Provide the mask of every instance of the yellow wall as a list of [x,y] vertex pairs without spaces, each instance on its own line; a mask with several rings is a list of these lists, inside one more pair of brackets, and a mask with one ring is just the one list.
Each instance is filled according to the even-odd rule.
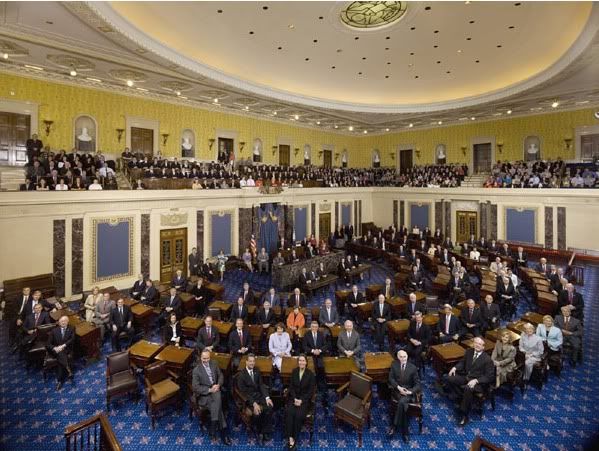
[[[532,134],[540,137],[543,158],[574,158],[574,142],[569,152],[565,151],[564,136],[574,137],[574,127],[597,124],[590,109],[505,119],[486,122],[470,122],[460,125],[423,130],[413,130],[377,136],[348,136],[246,117],[169,104],[100,91],[3,74],[0,74],[0,97],[15,100],[28,100],[40,104],[39,115],[41,127],[45,118],[55,121],[50,136],[40,133],[43,140],[53,148],[71,149],[73,142],[73,119],[82,114],[93,116],[98,123],[100,148],[106,152],[121,151],[125,144],[125,139],[118,143],[115,128],[125,128],[125,116],[133,116],[160,121],[161,133],[170,133],[166,148],[161,148],[165,156],[180,156],[180,136],[183,129],[192,128],[196,136],[196,156],[200,159],[213,159],[216,149],[209,150],[208,139],[215,138],[217,128],[238,131],[238,140],[247,143],[241,156],[245,158],[251,156],[252,143],[255,138],[262,139],[264,162],[271,163],[278,162],[278,155],[273,156],[272,148],[281,137],[293,141],[291,156],[293,164],[301,164],[303,160],[303,148],[305,144],[311,144],[313,163],[320,164],[323,160],[317,155],[324,145],[333,145],[335,154],[347,149],[349,153],[349,166],[358,167],[371,166],[371,149],[379,149],[383,166],[395,166],[396,162],[390,155],[401,145],[413,145],[420,150],[420,158],[414,157],[414,164],[425,164],[434,162],[434,149],[439,144],[446,144],[448,162],[469,162],[470,154],[463,155],[461,147],[466,146],[470,149],[471,139],[477,137],[493,137],[504,144],[502,153],[496,155],[498,159],[511,160],[522,159],[524,138]],[[341,156],[333,163],[340,166]],[[293,148],[300,148],[296,156]]]

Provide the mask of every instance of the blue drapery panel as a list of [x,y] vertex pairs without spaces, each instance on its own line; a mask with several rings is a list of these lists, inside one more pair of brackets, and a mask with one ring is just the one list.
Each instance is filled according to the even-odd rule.
[[351,224],[351,205],[349,204],[342,204],[341,207],[341,225],[345,226]]
[[411,228],[417,227],[422,230],[429,225],[429,204],[420,205],[414,204],[410,204],[410,212]]
[[102,222],[96,224],[96,280],[128,275],[130,272],[130,224],[128,220],[124,220],[116,223]]
[[265,204],[261,204],[258,210],[260,228],[259,239],[259,244],[260,248],[264,247],[268,253],[276,251],[279,234],[279,225],[283,220],[283,210],[277,203],[267,203]]
[[211,250],[212,256],[217,255],[222,248],[225,255],[231,254],[232,250],[231,234],[232,228],[232,217],[231,213],[225,213],[221,215],[214,212],[211,217],[211,228],[212,226],[211,235]]
[[506,238],[509,242],[510,240],[531,243],[535,243],[535,210],[526,210],[518,211],[518,209],[512,208],[506,208]]
[[296,240],[302,240],[307,234],[307,207],[294,207],[294,218],[295,234]]

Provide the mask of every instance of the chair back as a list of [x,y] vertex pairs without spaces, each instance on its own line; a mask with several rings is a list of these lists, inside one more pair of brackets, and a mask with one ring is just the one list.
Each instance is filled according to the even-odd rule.
[[38,326],[36,330],[37,330],[37,334],[36,336],[38,341],[47,341],[50,331],[56,327],[56,325],[54,324],[43,324],[45,325]]
[[350,394],[364,400],[371,391],[372,387],[372,379],[364,374],[356,372],[352,372],[350,376],[350,383],[348,391]]
[[212,320],[221,321],[221,313],[220,309],[216,308],[210,308],[208,309],[209,315],[214,319]]
[[425,299],[425,302],[426,312],[422,312],[423,314],[425,313],[429,313],[438,312],[439,308],[439,303],[438,296],[434,295],[427,295]]
[[168,375],[165,361],[160,361],[162,362],[157,362],[146,367],[144,371],[146,380],[152,385],[157,383],[168,378]]
[[111,354],[107,357],[107,364],[108,374],[112,376],[112,375],[123,372],[129,370],[129,355],[128,351],[124,351]]

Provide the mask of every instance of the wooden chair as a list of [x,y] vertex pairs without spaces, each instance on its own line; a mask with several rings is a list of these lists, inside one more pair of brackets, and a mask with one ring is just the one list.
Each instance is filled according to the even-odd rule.
[[504,451],[504,448],[493,444],[484,439],[478,436],[472,442],[470,447],[470,451]]
[[108,411],[110,402],[112,398],[123,395],[134,394],[137,402],[139,393],[137,379],[129,363],[129,353],[126,351],[114,353],[107,356],[106,373],[106,407]]
[[[48,324],[37,327],[36,332],[36,336],[31,346],[27,352],[26,358],[27,362],[27,367],[33,366],[37,368],[42,367],[46,353],[46,344],[48,340],[48,334],[55,326],[55,324]],[[42,373],[45,381],[46,374]]]
[[245,426],[249,434],[254,434],[257,441],[258,438],[258,434],[254,427],[252,419],[253,415],[252,409],[247,405],[247,398],[238,390],[237,385],[237,379],[239,372],[232,379],[232,385],[231,389],[233,401],[235,405],[238,416],[241,421]]
[[193,379],[193,370],[188,370],[186,377],[186,385],[189,407],[189,419],[191,420],[194,416],[198,418],[200,429],[209,429],[205,426],[210,422],[210,412],[208,408],[201,408],[198,404],[197,397],[193,391],[193,387],[192,383]]
[[358,447],[362,447],[362,439],[364,424],[370,425],[370,409],[372,393],[372,378],[357,372],[352,372],[349,381],[337,389],[338,400],[334,407],[334,417],[335,421],[341,420],[351,425],[357,430],[358,436]]
[[151,416],[152,430],[155,426],[155,418],[158,412],[170,405],[176,404],[180,409],[181,405],[181,389],[173,380],[176,376],[169,372],[164,361],[160,361],[146,367],[144,376],[146,396],[146,411]]
[[[407,413],[408,417],[413,417],[417,418],[419,430],[419,434],[422,434],[423,428],[423,393],[418,391],[415,395],[415,399],[414,402],[408,404],[408,408]],[[391,419],[393,419],[397,410],[398,400],[395,396],[398,390],[394,390],[389,403],[389,415]]]

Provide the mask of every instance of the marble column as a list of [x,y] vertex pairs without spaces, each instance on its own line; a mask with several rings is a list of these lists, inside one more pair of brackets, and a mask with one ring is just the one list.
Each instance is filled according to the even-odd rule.
[[449,201],[444,201],[444,207],[445,225],[445,229],[443,232],[445,237],[451,237],[451,226],[452,222],[451,213],[451,202]]
[[489,208],[489,217],[488,219],[489,229],[488,231],[490,236],[486,237],[490,240],[498,238],[498,218],[497,220],[498,214],[498,208],[496,204],[490,204],[488,208]]
[[311,205],[311,233],[316,234],[316,205],[317,204],[313,203]]
[[64,219],[53,220],[53,272],[56,296],[62,298],[65,294],[65,239],[66,223]]
[[546,206],[544,207],[545,227],[545,234],[544,241],[545,239],[544,245],[549,248],[553,248],[553,207]]
[[405,201],[401,200],[399,204],[399,216],[400,214],[399,222],[400,226],[406,225],[405,224]]
[[196,213],[197,226],[196,233],[196,240],[197,244],[196,246],[199,257],[204,261],[204,211],[199,209]]
[[238,225],[239,249],[240,254],[244,252],[245,248],[249,248],[249,243],[251,238],[252,230],[252,208],[239,208],[238,213],[239,224]]
[[77,218],[72,220],[72,248],[71,252],[72,258],[72,280],[71,284],[72,294],[75,295],[83,292],[83,218]]
[[396,230],[398,229],[398,200],[393,200],[393,224]]
[[488,204],[485,202],[483,202],[479,204],[480,212],[480,231],[479,235],[486,238],[487,237],[488,229]]
[[[284,208],[285,221],[286,239],[291,241],[293,237],[294,226],[293,205],[285,205]],[[302,239],[305,237],[296,237],[296,239]]]
[[557,207],[557,246],[559,250],[566,250],[566,207]]
[[141,272],[145,277],[150,277],[150,214],[142,214],[141,217]]
[[339,226],[339,218],[340,214],[339,207],[339,202],[337,201],[335,201],[335,222],[334,229],[335,231],[338,230]]
[[362,221],[363,223],[362,214],[362,200],[359,200],[358,203],[358,207],[359,211],[358,218],[359,219],[358,224],[359,231],[360,237],[362,234]]
[[443,217],[443,201],[438,201],[436,202],[435,203],[435,211],[434,226],[434,230],[438,229],[442,229]]

